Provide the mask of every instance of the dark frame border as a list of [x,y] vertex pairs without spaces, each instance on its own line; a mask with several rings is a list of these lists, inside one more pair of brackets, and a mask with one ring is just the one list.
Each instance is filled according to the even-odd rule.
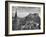
[[[13,36],[24,35],[32,35],[41,34],[45,34],[45,3],[37,2],[31,2],[19,1],[5,1],[5,36]],[[33,33],[21,34],[15,34],[9,35],[8,32],[8,2],[14,2],[15,4],[15,2],[19,3],[23,3],[32,4],[42,4],[43,6],[43,26],[44,24],[43,28],[43,32],[41,33]]]

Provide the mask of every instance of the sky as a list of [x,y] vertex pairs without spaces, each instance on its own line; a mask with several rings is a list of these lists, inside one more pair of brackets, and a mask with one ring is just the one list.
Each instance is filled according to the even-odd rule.
[[40,7],[12,7],[13,11],[12,9],[13,13],[12,11],[13,15],[14,18],[15,14],[16,10],[17,12],[17,16],[22,18],[25,17],[31,13],[32,14],[36,13],[40,14]]

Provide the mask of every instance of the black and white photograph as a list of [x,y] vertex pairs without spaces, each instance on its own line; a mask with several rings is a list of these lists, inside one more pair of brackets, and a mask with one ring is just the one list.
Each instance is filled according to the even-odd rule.
[[40,29],[40,24],[41,26],[40,20],[41,22],[40,18],[41,20],[40,15],[40,7],[14,7],[13,5],[12,10],[12,30],[31,30]]
[[[44,23],[45,19],[44,20],[45,17],[44,12],[45,14],[44,9],[45,8],[44,5],[46,4],[42,3],[30,2],[21,2],[17,1],[19,2],[16,1],[14,2],[6,2],[6,6],[5,4],[6,10],[6,20],[7,20],[6,23],[7,24],[6,27],[6,35],[21,35],[25,34],[23,35],[30,34],[28,35],[32,34],[30,35],[37,34],[44,34],[45,31],[43,30],[45,30],[44,25],[45,27]],[[7,15],[7,13],[8,13],[8,14]],[[9,19],[7,19],[7,18],[8,18]],[[8,31],[7,32],[7,30],[8,30]]]

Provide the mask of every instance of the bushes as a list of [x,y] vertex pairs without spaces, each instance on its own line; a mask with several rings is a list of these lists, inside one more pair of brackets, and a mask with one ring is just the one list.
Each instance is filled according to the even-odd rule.
[[[34,14],[30,14],[27,16],[23,18],[18,18],[18,20],[17,21],[19,20],[19,23],[17,22],[17,24],[15,24],[16,22],[14,22],[13,26],[14,24],[14,30],[31,30],[36,29],[40,29],[40,18],[37,13]],[[16,20],[17,17],[16,17],[14,21]],[[17,25],[18,24],[20,25]]]

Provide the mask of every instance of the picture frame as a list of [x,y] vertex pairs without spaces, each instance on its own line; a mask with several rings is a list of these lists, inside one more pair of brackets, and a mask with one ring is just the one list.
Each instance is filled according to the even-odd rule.
[[[37,35],[37,34],[45,34],[45,3],[41,3],[41,2],[24,2],[24,1],[5,1],[5,36],[18,36],[18,35]],[[21,22],[19,21],[19,22],[17,22],[18,21],[18,19],[21,20]],[[22,20],[25,20],[25,21],[22,21]],[[27,15],[29,16],[27,17]],[[15,20],[15,22],[13,20]],[[22,23],[24,23],[24,25]],[[38,17],[39,17],[39,20]],[[30,21],[29,20],[30,19]],[[31,21],[31,20],[33,20]],[[29,23],[29,22],[31,22]],[[16,25],[18,25],[16,26]],[[30,14],[30,15],[29,15]],[[17,19],[16,18],[17,18]],[[26,18],[26,19],[25,19]],[[28,20],[28,21],[27,21]],[[16,22],[17,22],[17,23]],[[21,24],[21,25],[20,24]]]

